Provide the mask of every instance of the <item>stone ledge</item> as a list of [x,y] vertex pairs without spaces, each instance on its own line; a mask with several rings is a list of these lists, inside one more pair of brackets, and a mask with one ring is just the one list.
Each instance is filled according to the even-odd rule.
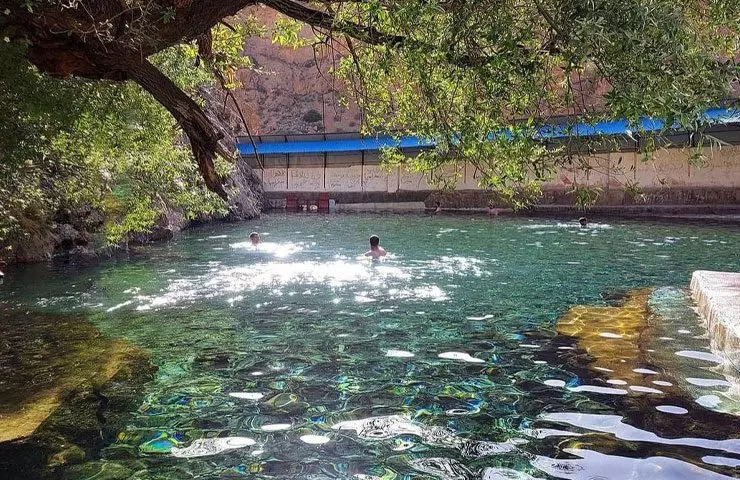
[[337,203],[336,206],[338,212],[422,212],[425,210],[425,206],[423,202],[390,202],[386,203]]
[[699,313],[707,324],[712,351],[730,362],[740,372],[740,273],[705,271],[695,271],[692,276],[691,285],[691,290],[697,304]]

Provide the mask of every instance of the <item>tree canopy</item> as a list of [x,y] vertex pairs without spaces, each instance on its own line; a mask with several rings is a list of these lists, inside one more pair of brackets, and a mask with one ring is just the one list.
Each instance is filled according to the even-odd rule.
[[[3,120],[0,124],[0,240],[15,237],[34,223],[43,224],[59,210],[68,210],[82,204],[95,208],[108,218],[107,234],[110,241],[117,241],[127,233],[145,230],[157,219],[164,205],[181,209],[189,216],[213,213],[223,209],[223,203],[205,189],[188,149],[175,140],[177,129],[168,112],[136,85],[125,83],[95,82],[73,78],[58,80],[41,75],[21,58],[24,52],[21,46],[0,49],[0,64],[8,67],[0,69],[0,104],[5,105]],[[180,75],[168,66],[176,57],[185,56],[184,52],[172,50],[159,53],[154,61],[172,73],[188,89],[204,81],[194,74]]]
[[[197,57],[204,65],[184,76],[212,74],[227,89],[242,60],[239,38],[260,33],[251,16],[233,16],[248,6],[260,5],[281,12],[274,39],[287,44],[298,42],[300,25],[311,25],[316,37],[308,40],[317,49],[329,49],[343,56],[333,73],[346,80],[364,113],[367,133],[401,130],[436,140],[437,147],[412,159],[396,159],[445,180],[446,165],[463,158],[481,171],[484,185],[506,189],[542,179],[569,157],[567,152],[549,149],[535,138],[536,128],[562,115],[589,120],[600,118],[654,116],[700,131],[700,111],[732,98],[738,82],[740,49],[740,2],[729,0],[689,0],[678,5],[674,0],[319,0],[5,0],[0,11],[0,39],[15,46],[4,53],[3,64],[16,62],[14,55],[23,55],[41,72],[53,77],[82,78],[58,82],[21,70],[3,80],[13,85],[2,100],[11,107],[11,137],[25,139],[14,147],[28,150],[1,154],[4,169],[12,158],[38,162],[36,137],[50,141],[44,148],[68,149],[88,163],[104,156],[112,169],[123,163],[118,155],[100,155],[95,142],[86,146],[84,139],[103,139],[115,146],[115,131],[142,137],[132,150],[163,149],[165,119],[150,100],[125,80],[139,85],[170,113],[188,138],[195,163],[206,187],[226,200],[229,194],[215,165],[217,155],[230,159],[234,151],[204,113],[181,77]],[[178,158],[177,175],[164,169],[156,185],[182,183],[182,150],[170,146],[165,158]],[[65,169],[58,156],[45,152],[41,161],[27,168]],[[50,137],[43,131],[59,121],[76,127]],[[33,118],[40,104],[62,115],[56,119]],[[156,125],[131,119],[144,110],[158,119]],[[87,133],[93,117],[109,122],[103,130]],[[65,112],[61,105],[84,105]],[[90,184],[78,179],[81,192]],[[22,131],[33,122],[33,131]]]

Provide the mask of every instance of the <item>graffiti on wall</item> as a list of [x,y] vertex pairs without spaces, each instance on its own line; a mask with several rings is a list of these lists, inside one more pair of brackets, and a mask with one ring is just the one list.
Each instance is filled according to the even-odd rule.
[[329,191],[334,191],[338,192],[345,191],[349,192],[362,191],[361,171],[361,167],[357,166],[351,166],[353,167],[339,168],[333,168],[327,169],[326,182],[326,189]]
[[317,168],[296,168],[292,169],[289,169],[289,190],[298,191],[313,191],[323,189],[324,177],[324,173],[323,169]]
[[[622,188],[628,183],[643,187],[683,186],[692,187],[740,187],[740,146],[725,147],[720,151],[706,151],[707,162],[699,166],[689,160],[689,151],[678,149],[664,149],[656,152],[651,161],[643,161],[635,152],[618,152],[591,158],[588,163],[592,168],[586,172],[564,168],[555,173],[542,187],[549,188],[571,188],[573,184],[597,185],[604,187]],[[432,189],[422,174],[397,169],[390,172],[376,165],[365,165],[353,164],[348,166],[324,168],[320,167],[269,167],[262,172],[263,184],[266,191],[274,192],[287,191],[323,191],[340,192],[383,191],[394,192],[398,189],[412,191]],[[458,172],[461,176],[457,180],[457,189],[479,189],[478,182],[481,178],[481,172],[469,163]]]
[[262,181],[265,191],[282,191],[286,189],[287,173],[287,169],[281,168],[268,168],[263,171]]

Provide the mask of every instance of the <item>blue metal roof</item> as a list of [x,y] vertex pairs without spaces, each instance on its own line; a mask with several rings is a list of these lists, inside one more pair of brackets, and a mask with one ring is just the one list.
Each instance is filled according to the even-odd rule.
[[[257,151],[258,155],[308,154],[341,152],[374,151],[389,147],[404,148],[422,148],[434,146],[434,142],[414,136],[405,136],[398,138],[387,136],[379,136],[354,139],[312,140],[297,140],[282,142],[256,142]],[[649,132],[663,130],[666,126],[664,120],[651,118],[641,118],[638,125],[630,125],[626,119],[598,122],[594,124],[580,123],[572,125],[560,125],[546,126],[539,129],[538,136],[543,139],[560,139],[572,136],[608,136],[623,135],[641,131]],[[740,123],[740,108],[714,108],[706,111],[703,116],[706,121],[716,124]],[[237,145],[240,155],[254,155],[254,148],[250,142],[239,142]]]
[[[354,139],[320,140],[298,140],[283,142],[256,142],[257,151],[260,155],[283,154],[301,154],[363,151],[377,151],[383,148],[391,147],[404,148],[415,148],[430,147],[435,144],[430,141],[426,141],[414,136],[405,136],[398,139],[388,136],[380,136]],[[254,155],[254,148],[250,142],[241,142],[237,144],[240,155]]]

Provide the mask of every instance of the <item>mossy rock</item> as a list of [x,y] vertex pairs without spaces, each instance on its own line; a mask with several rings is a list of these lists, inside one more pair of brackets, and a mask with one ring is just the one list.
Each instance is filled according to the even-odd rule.
[[[154,378],[155,369],[144,352],[122,340],[109,338],[101,334],[84,316],[15,315],[0,315],[0,320],[6,329],[9,348],[27,353],[16,363],[3,365],[0,370],[6,381],[0,389],[0,413],[3,417],[3,430],[0,434],[0,478],[42,478],[55,472],[88,459],[100,458],[101,450],[115,440],[117,433],[123,429],[131,414],[140,404],[142,387]],[[30,380],[44,378],[43,382]]]
[[56,468],[60,466],[79,464],[84,462],[86,455],[83,449],[76,445],[70,445],[65,447],[51,457],[48,464],[48,468]]
[[118,463],[103,461],[95,461],[69,467],[62,472],[61,479],[66,480],[125,480],[132,476],[134,471],[127,467]]

